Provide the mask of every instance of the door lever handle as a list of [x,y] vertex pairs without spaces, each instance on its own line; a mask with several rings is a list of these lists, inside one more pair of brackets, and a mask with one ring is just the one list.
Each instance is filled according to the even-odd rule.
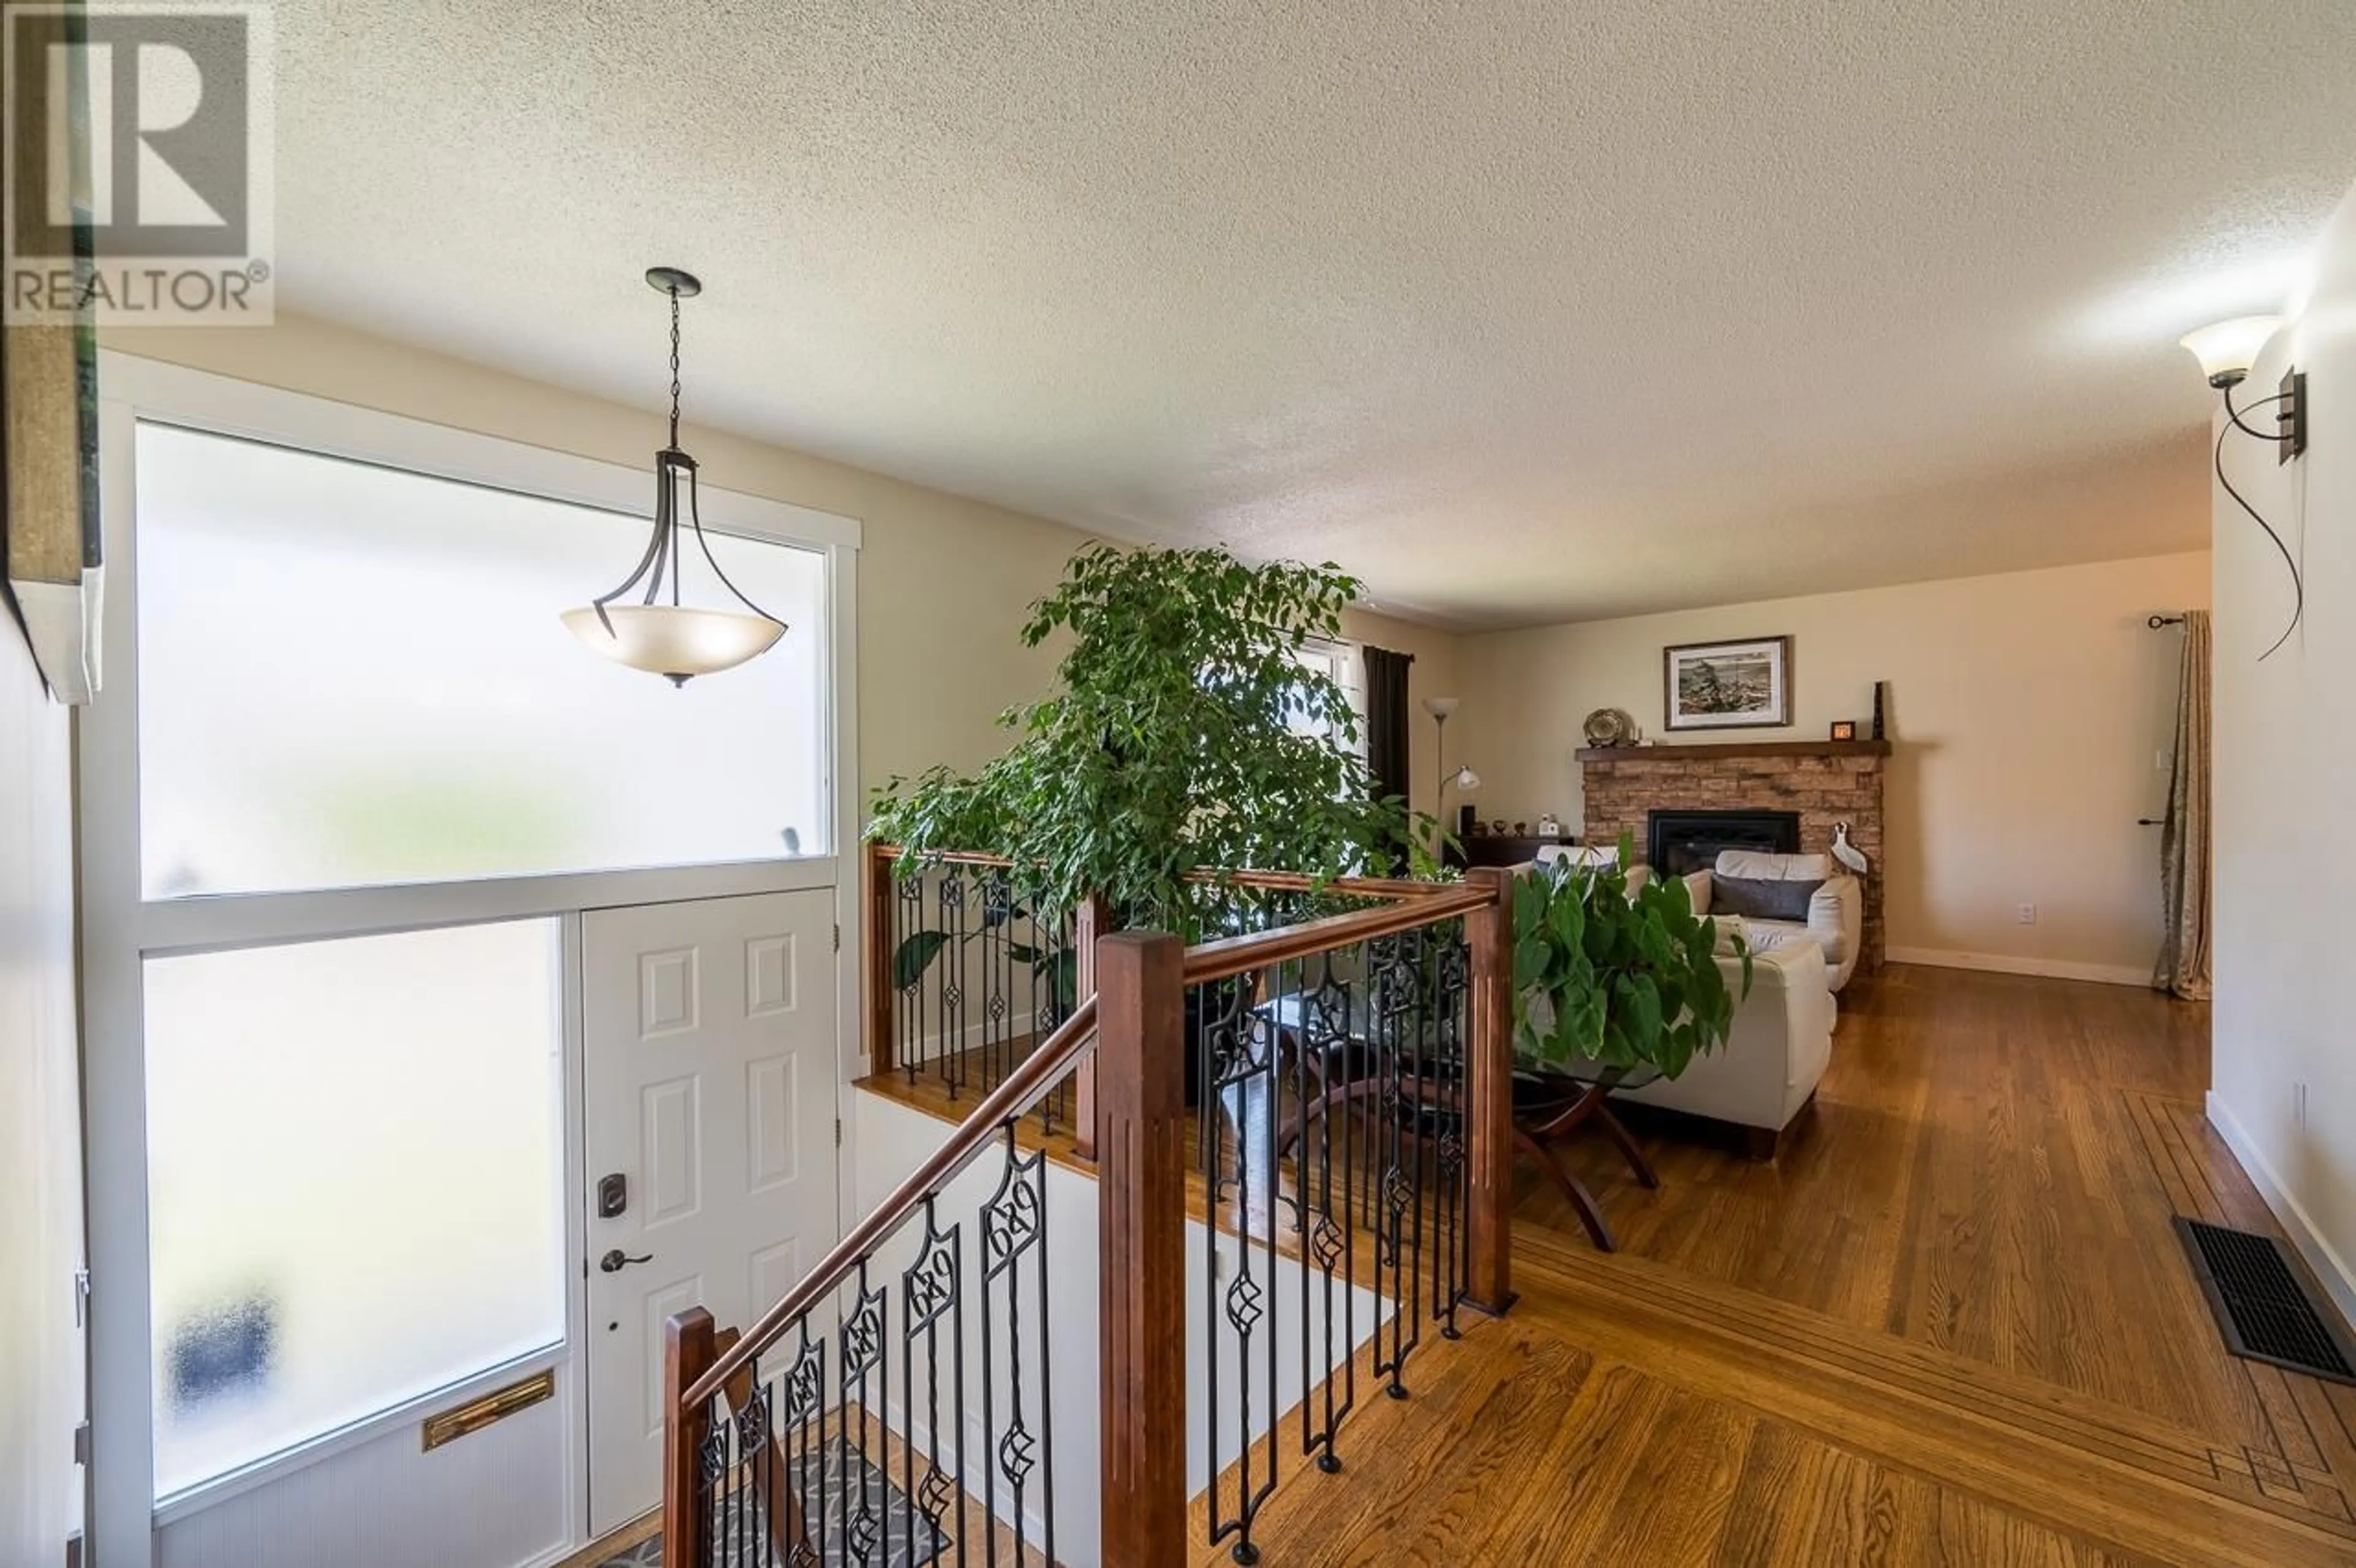
[[651,1254],[636,1256],[626,1254],[619,1247],[608,1251],[601,1258],[598,1264],[600,1271],[609,1274],[618,1273],[628,1265],[653,1261]]

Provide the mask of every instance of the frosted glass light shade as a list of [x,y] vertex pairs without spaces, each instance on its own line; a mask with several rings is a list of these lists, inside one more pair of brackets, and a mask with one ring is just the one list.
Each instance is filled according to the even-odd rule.
[[2282,325],[2282,318],[2275,315],[2253,315],[2219,322],[2185,335],[2179,343],[2196,357],[2210,385],[2220,389],[2236,384],[2245,378],[2260,349]]
[[581,641],[608,657],[631,667],[680,680],[729,669],[764,653],[787,630],[784,624],[751,613],[667,605],[609,606],[605,613],[611,631],[593,606],[564,611],[560,619]]
[[1475,772],[1468,766],[1460,769],[1452,782],[1460,793],[1468,795],[1476,792],[1481,786],[1482,780]]
[[1423,699],[1422,706],[1427,714],[1438,720],[1443,720],[1453,714],[1459,706],[1460,699],[1453,697],[1431,697]]

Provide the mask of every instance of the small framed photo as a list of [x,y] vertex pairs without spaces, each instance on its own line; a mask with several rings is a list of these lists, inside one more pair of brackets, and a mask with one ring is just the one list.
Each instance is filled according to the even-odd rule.
[[1829,739],[1834,741],[1854,741],[1857,738],[1857,723],[1853,720],[1836,720],[1831,723]]
[[1667,646],[1665,650],[1665,708],[1667,730],[1675,731],[1738,728],[1779,728],[1791,723],[1793,639],[1788,636]]

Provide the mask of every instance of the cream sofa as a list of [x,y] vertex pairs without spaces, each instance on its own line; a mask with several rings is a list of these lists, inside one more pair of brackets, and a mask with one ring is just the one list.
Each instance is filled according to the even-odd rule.
[[1713,869],[1692,872],[1685,878],[1695,912],[1711,915],[1714,878],[1719,875],[1760,880],[1822,882],[1810,900],[1805,922],[1744,917],[1741,927],[1752,936],[1754,947],[1772,944],[1778,937],[1808,936],[1823,950],[1828,990],[1840,991],[1855,970],[1862,947],[1863,890],[1859,881],[1825,855],[1786,855],[1728,849],[1719,853]]
[[[1667,1108],[1741,1126],[1749,1131],[1753,1156],[1772,1158],[1781,1135],[1813,1097],[1828,1063],[1836,1013],[1823,948],[1806,936],[1769,937],[1752,957],[1752,984],[1748,997],[1738,1002],[1729,1040],[1715,1051],[1694,1058],[1681,1077],[1617,1093],[1614,1098]],[[1733,988],[1740,986],[1740,959],[1722,955],[1717,962]]]

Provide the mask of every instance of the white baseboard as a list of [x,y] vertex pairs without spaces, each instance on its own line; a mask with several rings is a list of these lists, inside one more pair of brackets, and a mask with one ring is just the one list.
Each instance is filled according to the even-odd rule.
[[2205,1098],[2206,1118],[2226,1143],[2311,1270],[2322,1283],[2345,1322],[2356,1328],[2356,1275],[2315,1226],[2297,1198],[2286,1189],[2265,1155],[2226,1103],[2212,1089]]
[[1928,948],[1891,947],[1885,952],[1885,961],[1951,968],[2064,979],[2150,988],[2152,970],[2148,967],[2089,964],[2071,961]]
[[[994,1027],[985,1018],[968,1022],[958,1033],[951,1054],[959,1054],[979,1050],[989,1042],[989,1035]],[[1021,1040],[1034,1033],[1035,1015],[1028,1011],[1012,1014],[997,1032],[1001,1040]],[[923,1036],[916,1045],[923,1061],[931,1061],[942,1055],[946,1036],[937,1031]],[[978,1005],[969,1010],[977,1013],[981,1010]]]

